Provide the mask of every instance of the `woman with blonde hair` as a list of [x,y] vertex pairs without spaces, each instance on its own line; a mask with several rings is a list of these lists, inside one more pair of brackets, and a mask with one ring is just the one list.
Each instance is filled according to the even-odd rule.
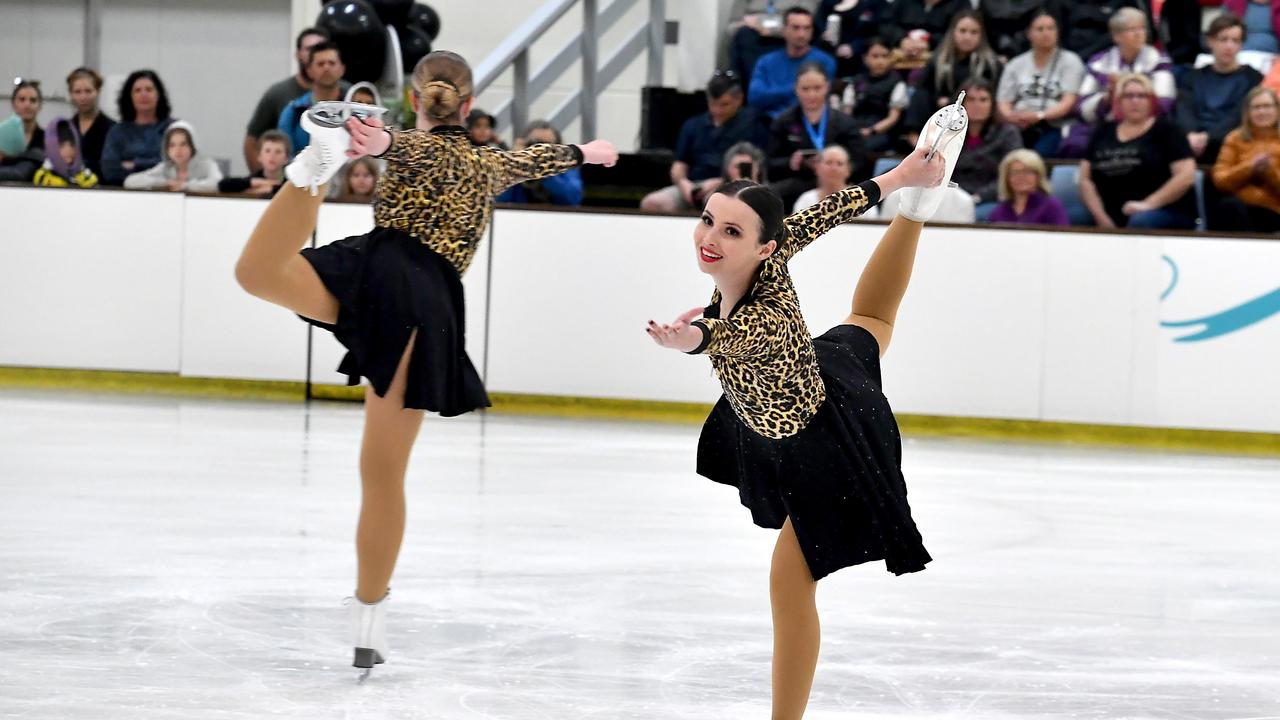
[[993,222],[1040,225],[1068,226],[1070,223],[1066,209],[1058,199],[1052,196],[1044,161],[1035,151],[1028,149],[1017,149],[1007,154],[999,165],[997,190],[999,202],[988,219]]
[[[560,173],[585,163],[613,165],[618,156],[610,142],[594,141],[580,146],[542,144],[517,152],[472,147],[462,121],[473,106],[472,70],[455,52],[435,51],[418,62],[412,78],[416,129],[391,131],[378,118],[382,108],[343,102],[318,103],[302,116],[301,123],[313,140],[285,170],[289,182],[277,193],[251,235],[236,266],[236,279],[249,293],[294,312],[312,324],[332,332],[349,351],[339,368],[354,384],[367,377],[364,434],[360,457],[362,497],[356,541],[358,564],[355,598],[350,603],[355,666],[367,671],[387,658],[386,602],[405,527],[404,479],[411,451],[426,409],[450,417],[489,405],[484,387],[465,351],[465,309],[461,278],[474,258],[498,194],[516,183]],[[388,167],[378,183],[372,232],[300,251],[315,227],[324,187],[348,159],[370,155],[385,158]]]
[[1211,218],[1211,229],[1220,230],[1265,232],[1270,233],[1280,231],[1280,97],[1270,88],[1261,85],[1249,92],[1243,105],[1241,126],[1227,135],[1212,171],[1213,184],[1224,195],[1215,205]]
[[1190,192],[1195,176],[1195,162],[1185,133],[1159,114],[1161,106],[1151,80],[1143,74],[1126,74],[1115,81],[1112,104],[1115,120],[1101,125],[1092,137],[1079,171],[1081,197],[1100,228],[1194,229],[1197,215],[1194,195]]
[[[904,121],[908,127],[919,127],[938,109],[949,104],[962,86],[971,81],[984,80],[997,87],[1001,69],[999,60],[989,43],[981,14],[971,9],[964,9],[953,17],[945,38],[918,79],[912,77],[909,84],[915,87]],[[914,144],[916,137],[912,133],[907,136]]]

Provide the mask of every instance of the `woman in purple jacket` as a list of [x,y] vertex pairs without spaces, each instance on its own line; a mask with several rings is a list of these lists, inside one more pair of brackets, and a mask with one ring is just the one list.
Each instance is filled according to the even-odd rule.
[[1044,162],[1038,154],[1028,149],[1018,149],[1007,154],[999,166],[997,193],[1000,201],[988,219],[992,222],[1068,226],[1070,222],[1064,206],[1058,199],[1052,196]]

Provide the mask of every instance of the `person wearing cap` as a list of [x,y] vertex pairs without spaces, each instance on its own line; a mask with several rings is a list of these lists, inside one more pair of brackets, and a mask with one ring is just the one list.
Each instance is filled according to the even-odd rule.
[[676,148],[675,159],[670,169],[671,185],[649,194],[641,201],[641,209],[651,212],[672,212],[699,207],[701,199],[713,192],[722,180],[721,166],[726,152],[738,143],[748,142],[757,147],[768,147],[769,134],[765,116],[754,108],[746,105],[742,80],[734,71],[718,71],[707,84],[706,92],[708,111],[686,121],[681,129]]

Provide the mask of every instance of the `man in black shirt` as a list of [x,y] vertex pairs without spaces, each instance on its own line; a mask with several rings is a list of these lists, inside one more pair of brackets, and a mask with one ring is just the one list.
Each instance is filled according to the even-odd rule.
[[651,212],[672,212],[700,207],[701,201],[719,186],[725,152],[737,143],[745,141],[762,148],[767,146],[769,136],[763,115],[753,108],[744,105],[745,95],[741,78],[734,71],[718,71],[707,85],[708,112],[689,119],[683,125],[677,143],[675,159],[670,171],[672,185],[648,194],[641,202],[641,209]]
[[1207,32],[1208,43],[1214,58],[1214,64],[1190,71],[1183,78],[1175,111],[1175,119],[1180,128],[1187,133],[1187,140],[1198,163],[1211,164],[1215,162],[1225,136],[1240,124],[1242,104],[1247,94],[1263,80],[1262,75],[1251,67],[1239,64],[1237,57],[1244,41],[1245,25],[1240,18],[1228,12],[1220,15],[1213,20]]

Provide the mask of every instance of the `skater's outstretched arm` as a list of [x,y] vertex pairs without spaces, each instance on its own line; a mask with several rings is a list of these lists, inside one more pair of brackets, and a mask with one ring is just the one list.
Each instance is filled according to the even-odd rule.
[[491,151],[501,164],[502,173],[499,179],[499,191],[527,181],[540,179],[560,174],[583,164],[596,164],[611,166],[617,162],[617,153],[610,142],[602,140],[596,140],[583,145],[539,144],[519,151]]
[[765,296],[745,305],[728,319],[699,317],[705,309],[695,308],[685,313],[669,324],[660,324],[650,320],[645,330],[658,345],[687,353],[740,358],[771,354],[782,337],[782,329],[786,323],[785,311],[776,302]]
[[879,202],[893,192],[904,187],[920,186],[929,187],[939,184],[946,168],[941,156],[926,161],[927,149],[918,149],[891,171],[866,182],[834,193],[817,204],[790,216],[785,221],[788,237],[776,253],[781,260],[785,261],[834,227],[848,222]]

